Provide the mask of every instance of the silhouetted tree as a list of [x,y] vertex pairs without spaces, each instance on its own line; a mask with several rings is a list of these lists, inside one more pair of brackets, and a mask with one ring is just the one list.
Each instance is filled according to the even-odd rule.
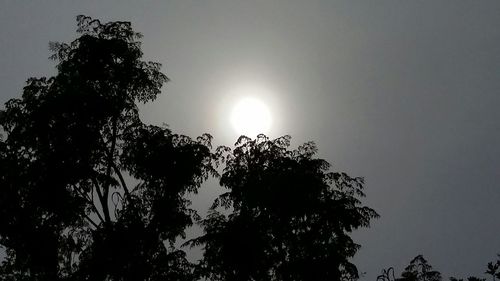
[[[357,268],[349,261],[360,247],[348,235],[356,228],[369,226],[370,220],[378,216],[375,211],[361,204],[363,178],[350,178],[346,173],[329,172],[329,165],[325,160],[314,158],[316,148],[313,143],[307,143],[294,150],[289,150],[290,140],[288,136],[271,140],[261,134],[255,141],[242,136],[233,151],[221,146],[215,154],[211,153],[211,136],[204,135],[194,140],[186,136],[173,134],[168,128],[143,124],[139,118],[137,103],[153,101],[168,78],[160,72],[160,63],[141,61],[140,34],[133,31],[129,22],[103,22],[84,16],[77,16],[79,38],[70,43],[51,43],[52,58],[57,61],[57,75],[49,78],[30,78],[24,88],[22,98],[9,100],[0,114],[0,245],[6,249],[7,256],[0,266],[0,280],[196,280],[199,276],[213,280],[344,280],[358,278]],[[227,163],[219,182],[229,190],[216,200],[207,218],[202,221],[190,206],[185,194],[195,192],[209,175],[218,175],[214,167],[221,159]],[[193,224],[193,218],[200,221],[206,233],[189,243],[204,246],[204,257],[197,268],[188,262],[184,252],[174,245],[177,240],[185,237],[185,229]]]
[[440,272],[433,270],[432,267],[422,255],[419,255],[412,259],[412,260],[408,266],[404,270],[401,274],[401,278],[398,280],[405,281],[441,281],[442,279]]
[[[496,278],[500,278],[500,269],[499,271],[500,265],[500,254],[498,255],[497,255],[499,259],[495,262],[489,262],[487,265],[487,269],[485,272],[486,274],[491,275],[493,281],[495,281]],[[473,276],[471,276],[466,279],[469,281],[486,281],[486,279],[484,278],[480,278]],[[463,281],[463,279],[458,279],[454,277],[450,277],[450,281]]]
[[[346,173],[329,172],[330,165],[324,160],[315,158],[316,148],[312,142],[306,143],[295,150],[289,150],[290,137],[286,136],[271,141],[263,135],[259,135],[255,140],[241,136],[233,151],[228,151],[225,168],[220,179],[220,184],[229,190],[217,199],[210,212],[208,218],[202,221],[205,235],[190,242],[195,245],[203,245],[205,252],[199,268],[201,275],[209,280],[241,281],[250,280],[342,280],[358,278],[357,268],[349,260],[360,247],[348,235],[355,229],[369,226],[370,220],[378,216],[374,210],[361,205],[359,198],[363,196],[363,179],[349,177]],[[220,206],[227,211],[229,215],[220,212]]]
[[[423,257],[421,254],[415,257],[405,269],[400,278],[394,278],[394,269],[391,267],[386,270],[383,270],[381,275],[377,276],[377,281],[394,281],[392,280],[401,281],[426,281],[438,281],[442,280],[441,275],[438,271],[433,270],[432,268]],[[500,264],[500,259],[495,262],[489,262],[487,266],[487,271],[484,273],[491,275],[493,279],[500,278],[500,274],[499,270]],[[486,279],[473,276],[467,277],[467,281],[486,281]],[[449,277],[449,281],[464,281],[464,278]],[[500,258],[500,255],[497,256]]]
[[500,280],[500,269],[499,271],[500,265],[500,253],[498,256],[499,259],[495,262],[489,262],[487,265],[487,269],[485,273],[492,276],[492,280],[495,281],[495,278],[499,278]]
[[32,78],[28,80],[21,99],[13,99],[7,102],[4,110],[0,112],[0,127],[3,136],[0,140],[0,243],[6,248],[7,257],[0,267],[1,280],[193,280],[192,266],[185,258],[185,253],[175,248],[174,243],[192,223],[195,212],[188,207],[189,202],[183,195],[195,191],[212,170],[209,134],[195,140],[175,134],[163,127],[144,125],[139,118],[137,103],[155,100],[167,78],[160,70],[160,63],[141,61],[140,34],[133,31],[129,22],[116,22],[104,23],[81,15],[77,19],[80,37],[68,44],[50,43],[57,63],[57,75],[50,78]]

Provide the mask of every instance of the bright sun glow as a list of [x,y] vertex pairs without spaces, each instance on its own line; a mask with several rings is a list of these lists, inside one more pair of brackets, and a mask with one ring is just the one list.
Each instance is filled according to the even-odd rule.
[[270,128],[272,121],[271,115],[266,105],[258,99],[250,97],[247,97],[240,100],[234,107],[231,114],[231,124],[238,134],[254,138],[261,133],[267,134]]

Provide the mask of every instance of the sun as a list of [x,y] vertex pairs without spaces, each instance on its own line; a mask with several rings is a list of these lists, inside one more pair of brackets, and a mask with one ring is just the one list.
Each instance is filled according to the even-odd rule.
[[234,129],[238,134],[247,136],[253,138],[262,133],[265,134],[269,132],[272,122],[271,114],[266,104],[259,99],[254,97],[244,97],[235,104],[232,110],[230,118],[231,123]]

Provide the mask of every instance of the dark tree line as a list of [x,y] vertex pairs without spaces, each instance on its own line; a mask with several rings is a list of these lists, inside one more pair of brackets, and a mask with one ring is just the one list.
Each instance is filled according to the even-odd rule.
[[[79,37],[70,43],[51,43],[52,57],[57,63],[57,75],[49,78],[29,78],[21,98],[8,101],[0,114],[0,244],[6,251],[6,259],[0,264],[0,280],[199,280],[344,280],[358,278],[356,266],[349,261],[360,247],[348,235],[355,229],[369,226],[370,220],[378,216],[374,210],[362,205],[363,180],[343,173],[330,172],[328,162],[315,157],[316,149],[313,143],[307,143],[294,150],[289,149],[290,140],[287,136],[273,140],[261,135],[256,139],[241,137],[233,150],[226,147],[211,148],[211,135],[206,134],[195,139],[174,133],[165,127],[143,124],[140,119],[137,104],[155,100],[167,78],[160,70],[161,64],[143,61],[138,32],[134,32],[129,22],[104,22],[80,15],[77,19]],[[219,177],[220,183],[227,191],[215,201],[207,218],[202,218],[192,209],[186,195],[196,192],[208,176]],[[185,244],[202,246],[204,253],[203,258],[197,265],[189,262],[183,249],[175,246],[188,227],[197,222],[203,227],[205,234]]]
[[[442,277],[440,272],[435,270],[422,255],[418,255],[410,261],[409,265],[405,267],[400,277],[396,278],[393,267],[382,270],[382,274],[377,277],[377,281],[442,281]],[[493,281],[500,277],[500,255],[498,255],[498,260],[495,262],[489,262],[487,265],[487,269],[484,273],[491,276]],[[470,276],[465,280],[470,281],[486,281],[486,278],[481,278],[474,276]],[[450,277],[449,281],[464,281],[463,278]]]

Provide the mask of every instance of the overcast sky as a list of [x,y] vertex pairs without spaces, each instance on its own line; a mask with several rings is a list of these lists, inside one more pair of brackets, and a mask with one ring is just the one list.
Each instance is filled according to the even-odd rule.
[[[143,49],[146,59],[162,62],[164,72],[173,80],[163,88],[163,95],[153,104],[142,107],[142,117],[145,122],[157,124],[167,123],[174,131],[195,136],[207,131],[213,135],[217,144],[233,144],[237,137],[228,121],[229,111],[239,96],[231,90],[245,84],[266,90],[260,97],[269,106],[274,122],[269,134],[273,137],[291,133],[295,145],[308,140],[316,141],[320,155],[334,165],[334,169],[365,177],[367,198],[364,202],[382,215],[369,229],[358,231],[353,235],[363,247],[355,258],[359,270],[368,273],[361,280],[374,280],[382,268],[394,266],[398,273],[416,254],[422,254],[445,276],[467,277],[470,273],[482,277],[488,261],[493,260],[500,251],[500,30],[500,1],[289,1],[188,1],[58,1],[0,0],[0,104],[19,96],[27,77],[53,75],[54,63],[49,60],[48,41],[70,41],[76,37],[76,15],[85,14],[105,21],[116,20],[132,21],[134,29],[144,34]],[[213,179],[204,188],[196,203],[201,210],[210,204],[208,199],[217,192]]]

